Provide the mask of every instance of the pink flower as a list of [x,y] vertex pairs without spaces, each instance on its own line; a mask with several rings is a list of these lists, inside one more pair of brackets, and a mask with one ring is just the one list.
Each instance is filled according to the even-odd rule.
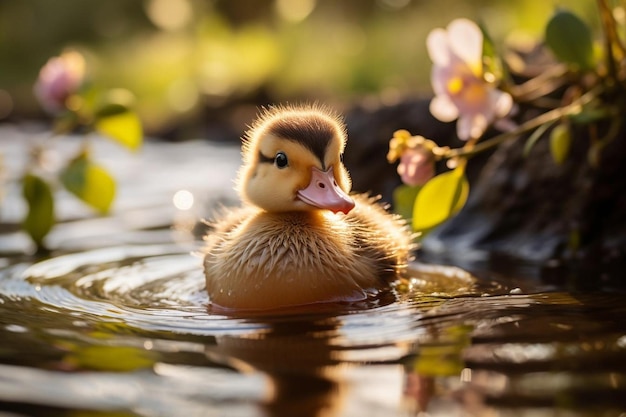
[[85,67],[85,62],[83,56],[77,52],[73,51],[68,51],[57,57],[50,58],[40,71],[39,76],[34,87],[34,92],[37,98],[44,109],[51,114],[55,114],[60,112],[66,108],[66,99],[76,92],[84,81]]
[[387,158],[390,163],[400,160],[397,170],[403,182],[407,185],[414,186],[423,185],[431,179],[435,173],[435,154],[432,152],[437,148],[434,142],[421,136],[412,136],[407,130],[397,130],[394,134],[390,142]]
[[430,105],[430,111],[437,119],[447,122],[457,119],[457,134],[460,139],[479,138],[491,123],[509,114],[513,105],[512,97],[507,93],[497,89],[485,80],[483,75],[482,58],[483,37],[480,28],[474,23],[466,19],[458,19],[451,22],[446,30],[438,28],[430,32],[427,39],[427,49],[433,64],[431,79],[435,95]]
[[397,171],[400,176],[403,183],[412,186],[419,186],[423,185],[431,179],[435,173],[433,154],[422,148],[407,148],[401,156]]

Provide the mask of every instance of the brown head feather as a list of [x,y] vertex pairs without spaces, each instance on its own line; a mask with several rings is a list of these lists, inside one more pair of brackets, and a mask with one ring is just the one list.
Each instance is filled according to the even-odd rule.
[[324,158],[328,145],[335,136],[341,140],[341,150],[345,145],[346,135],[345,126],[341,117],[332,110],[324,106],[316,105],[301,105],[297,106],[277,106],[264,110],[257,121],[247,133],[244,146],[248,146],[259,138],[255,135],[268,134],[299,143],[308,149],[324,164]]

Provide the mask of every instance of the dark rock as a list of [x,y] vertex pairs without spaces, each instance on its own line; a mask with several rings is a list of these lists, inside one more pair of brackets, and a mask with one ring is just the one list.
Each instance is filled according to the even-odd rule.
[[[485,261],[501,255],[507,259],[535,264],[538,270],[551,271],[550,264],[559,264],[560,281],[580,287],[582,282],[622,285],[626,282],[620,275],[626,263],[626,178],[623,171],[626,166],[626,132],[622,131],[604,150],[599,167],[593,167],[587,162],[590,143],[588,126],[573,125],[574,138],[570,154],[562,166],[552,160],[547,135],[536,143],[528,157],[523,156],[525,137],[502,144],[494,152],[475,157],[467,164],[471,188],[469,202],[458,215],[431,233],[423,242],[422,251],[425,258],[440,258],[464,266],[476,260]],[[382,194],[385,201],[391,201],[393,189],[400,184],[394,165],[387,164],[385,157],[389,140],[396,129],[406,129],[434,140],[441,146],[462,146],[455,134],[455,125],[442,123],[432,117],[428,109],[429,99],[415,99],[388,106],[371,107],[357,106],[346,114],[349,138],[346,154],[346,163],[352,175],[355,190]],[[608,126],[598,126],[598,136],[602,136]],[[533,116],[527,113],[519,115],[522,120]],[[445,166],[437,166],[440,172],[445,170]]]

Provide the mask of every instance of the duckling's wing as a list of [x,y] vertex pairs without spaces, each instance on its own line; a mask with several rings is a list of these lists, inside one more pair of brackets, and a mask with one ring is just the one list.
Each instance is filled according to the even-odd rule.
[[406,222],[401,216],[387,212],[384,206],[378,202],[381,197],[372,197],[366,194],[359,194],[351,196],[355,199],[356,207],[347,215],[347,219],[352,225],[356,246],[363,256],[375,260],[380,269],[380,273],[396,272],[406,268],[412,251],[415,247],[414,236]]

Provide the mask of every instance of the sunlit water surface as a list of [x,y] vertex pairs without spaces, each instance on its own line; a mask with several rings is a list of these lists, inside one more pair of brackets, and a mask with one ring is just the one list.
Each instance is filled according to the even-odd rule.
[[32,265],[18,264],[4,270],[0,279],[0,406],[18,415],[136,415],[149,416],[194,415],[255,416],[288,415],[387,416],[416,415],[420,410],[432,415],[549,415],[558,408],[566,415],[616,415],[626,404],[620,393],[625,382],[626,326],[617,296],[576,297],[563,293],[525,295],[496,282],[476,282],[467,274],[455,268],[413,265],[410,279],[364,303],[327,306],[323,309],[275,312],[260,316],[234,317],[213,313],[205,292],[200,258],[174,245],[144,245],[102,249],[57,257]]
[[[231,199],[230,183],[238,166],[239,150],[200,143],[147,145],[141,160],[125,156],[114,147],[97,150],[114,171],[134,180],[120,183],[117,207],[110,217],[94,219],[68,196],[59,199],[59,213],[64,216],[47,241],[54,250],[52,257],[34,264],[33,257],[19,255],[30,247],[23,234],[10,225],[0,239],[0,416],[344,416],[348,417],[439,416],[626,416],[626,314],[622,294],[575,295],[564,292],[549,292],[527,280],[512,281],[513,267],[504,278],[489,272],[474,277],[456,268],[414,264],[405,280],[366,302],[275,312],[261,316],[229,316],[213,310],[205,292],[201,259],[191,253],[199,247],[195,224],[220,201]],[[8,165],[15,164],[17,174],[24,137],[4,130],[0,136]],[[2,221],[17,224],[20,218],[19,189],[9,188]],[[196,197],[191,211],[189,195]]]

